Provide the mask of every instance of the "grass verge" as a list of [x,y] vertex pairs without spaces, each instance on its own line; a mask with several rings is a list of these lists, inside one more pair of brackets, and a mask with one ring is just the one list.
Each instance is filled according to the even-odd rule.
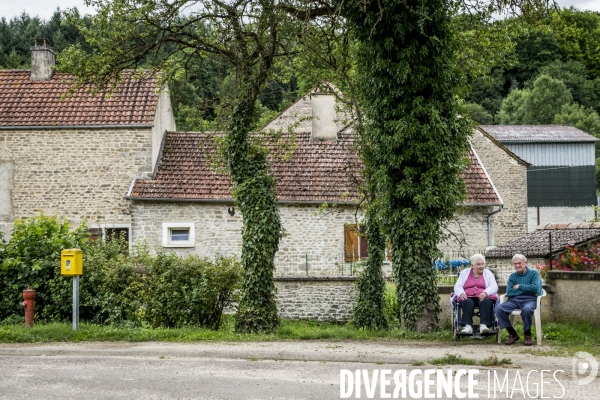
[[[27,328],[20,324],[0,325],[0,343],[34,343],[100,341],[127,341],[132,342],[155,341],[178,342],[213,341],[261,341],[284,340],[391,340],[423,341],[461,347],[475,344],[493,347],[497,345],[494,340],[474,341],[462,340],[454,343],[451,330],[446,329],[436,332],[421,334],[397,329],[381,331],[370,331],[357,329],[348,324],[323,323],[302,321],[283,320],[281,325],[274,334],[239,334],[234,331],[234,321],[232,316],[225,316],[223,326],[217,331],[200,328],[182,328],[176,329],[121,326],[106,326],[81,323],[79,331],[73,331],[69,323],[60,323],[37,324],[32,328]],[[572,355],[578,351],[585,351],[596,356],[600,356],[600,330],[591,323],[544,323],[543,328],[543,347],[534,346],[520,351],[537,355]]]

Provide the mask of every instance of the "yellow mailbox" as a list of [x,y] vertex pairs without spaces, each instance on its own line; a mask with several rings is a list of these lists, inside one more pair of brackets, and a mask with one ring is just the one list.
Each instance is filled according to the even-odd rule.
[[61,251],[61,274],[68,276],[77,276],[82,275],[83,263],[83,257],[82,250],[78,249],[66,249]]

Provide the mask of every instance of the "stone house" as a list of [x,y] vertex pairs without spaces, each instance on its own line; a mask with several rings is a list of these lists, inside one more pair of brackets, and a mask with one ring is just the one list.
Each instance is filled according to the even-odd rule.
[[552,223],[581,223],[594,218],[594,211],[591,206],[597,204],[595,168],[595,146],[598,139],[572,126],[552,125],[545,126],[491,125],[479,127],[481,131],[493,137],[522,159],[529,163],[527,174],[528,232],[534,231],[537,226]]
[[[280,243],[280,249],[276,257],[276,275],[294,276],[305,275],[317,276],[350,274],[354,263],[365,256],[366,245],[355,229],[361,215],[358,205],[360,201],[356,183],[359,178],[360,162],[354,153],[351,127],[343,113],[336,111],[334,95],[322,92],[318,87],[297,101],[264,128],[264,132],[281,130],[284,141],[293,137],[294,151],[287,160],[275,151],[270,162],[277,181],[277,197],[285,234]],[[183,254],[196,254],[210,257],[216,254],[240,254],[242,220],[233,203],[231,192],[232,186],[224,168],[214,170],[214,132],[167,132],[156,171],[151,178],[135,178],[126,197],[131,201],[133,241],[144,240],[150,245]],[[476,132],[469,155],[470,162],[463,174],[467,189],[467,198],[464,206],[447,228],[453,235],[449,241],[439,244],[443,250],[462,249],[465,257],[474,249],[481,252],[485,247],[526,233],[526,163],[483,132]],[[391,266],[386,262],[385,270]]]
[[9,233],[16,218],[33,217],[41,211],[47,214],[65,217],[76,225],[86,219],[95,236],[114,228],[131,236],[131,220],[130,203],[125,196],[134,177],[151,175],[157,165],[160,147],[166,130],[174,131],[175,125],[168,92],[159,90],[155,79],[137,80],[126,74],[110,96],[100,93],[93,97],[82,89],[65,98],[72,76],[53,72],[55,56],[44,40],[32,47],[32,70],[0,70],[0,228],[5,234]]

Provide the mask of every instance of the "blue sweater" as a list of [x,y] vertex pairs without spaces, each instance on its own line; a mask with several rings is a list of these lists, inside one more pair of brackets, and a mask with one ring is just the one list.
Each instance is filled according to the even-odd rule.
[[[537,296],[542,294],[542,282],[539,274],[537,270],[526,268],[526,272],[522,274],[517,273],[516,271],[511,274],[508,280],[506,293],[509,298],[521,295],[530,295]],[[514,289],[513,286],[519,283],[519,289]]]

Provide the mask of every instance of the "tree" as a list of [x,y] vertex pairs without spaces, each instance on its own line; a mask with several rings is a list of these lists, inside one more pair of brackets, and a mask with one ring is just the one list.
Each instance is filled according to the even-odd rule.
[[60,54],[61,70],[75,74],[78,86],[89,85],[96,89],[115,86],[124,70],[132,68],[141,79],[149,73],[159,78],[162,73],[166,80],[184,72],[187,64],[199,58],[204,59],[210,55],[229,65],[235,73],[230,81],[232,89],[227,107],[221,103],[220,110],[227,110],[225,135],[220,143],[234,187],[233,196],[243,218],[242,241],[242,264],[244,268],[244,283],[236,319],[236,330],[242,332],[273,331],[279,323],[274,295],[274,259],[282,232],[280,218],[276,203],[275,181],[268,167],[266,149],[254,140],[253,121],[256,115],[257,99],[270,75],[275,58],[285,50],[286,42],[300,31],[287,12],[274,0],[239,0],[232,2],[216,0],[195,3],[197,8],[186,17],[181,15],[191,3],[183,0],[168,3],[156,0],[145,1],[101,0],[94,3],[98,9],[91,27],[84,26],[77,15],[69,14],[68,21],[79,28],[94,51],[89,55],[79,45],[71,46]]
[[462,112],[457,96],[465,77],[457,67],[457,43],[448,2],[434,0],[422,0],[411,3],[400,1],[355,1],[343,2],[342,13],[352,23],[358,42],[357,83],[359,99],[364,117],[358,127],[367,178],[375,199],[373,206],[380,219],[385,234],[390,237],[394,277],[396,282],[400,314],[406,328],[412,330],[427,331],[437,326],[437,315],[440,310],[432,261],[440,255],[437,246],[443,235],[442,224],[451,217],[464,195],[464,184],[460,176],[464,163],[471,126],[468,120],[458,116]]
[[571,125],[589,134],[600,138],[600,117],[597,112],[576,103],[563,105],[559,113],[554,116],[553,124]]
[[554,79],[547,75],[541,75],[535,80],[533,90],[525,89],[521,90],[517,89],[511,91],[507,97],[503,102],[499,115],[499,120],[501,124],[552,124],[554,120],[555,115],[558,114],[563,106],[571,103],[572,99],[571,93],[564,83],[560,80]]
[[550,19],[549,24],[551,28],[562,40],[562,47],[567,59],[580,61],[585,65],[590,75],[593,79],[600,78],[600,16],[597,12],[589,11],[580,11],[572,7],[554,11],[550,15]]
[[560,80],[554,79],[547,75],[541,75],[534,83],[534,87],[529,96],[525,97],[524,108],[524,118],[523,123],[528,124],[550,124],[554,121],[554,116],[559,112],[563,105],[568,104],[573,100],[570,92],[564,83]]
[[[575,102],[587,107],[600,111],[600,78],[593,80],[588,79],[588,74],[585,65],[579,61],[571,60],[565,62],[557,60],[539,69],[539,73],[536,79],[541,75],[547,75],[555,79],[560,80],[564,83],[571,93]],[[533,86],[534,79],[530,84],[525,85],[529,87]]]
[[484,125],[488,125],[493,123],[493,118],[491,114],[482,106],[476,103],[468,103],[468,102],[464,104],[464,108],[466,109],[468,114],[473,120],[479,124]]

